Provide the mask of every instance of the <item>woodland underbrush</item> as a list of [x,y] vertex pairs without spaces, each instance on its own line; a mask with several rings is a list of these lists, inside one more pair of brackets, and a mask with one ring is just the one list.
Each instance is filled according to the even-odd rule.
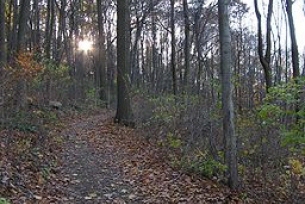
[[67,121],[82,115],[97,114],[100,108],[92,93],[90,85],[83,87],[83,90],[77,90],[79,85],[70,76],[68,67],[63,65],[58,66],[51,62],[39,62],[32,53],[22,53],[17,58],[14,67],[7,66],[0,77],[0,173],[0,203],[8,203],[8,198],[19,203],[23,200],[35,199],[40,200],[39,195],[43,192],[49,195],[45,196],[56,196],[57,193],[55,189],[50,187],[57,180],[55,175],[58,171],[58,167],[61,165],[57,156],[60,151],[64,139],[60,136],[60,132],[64,127]]
[[[155,96],[150,96],[138,93],[133,96],[135,116],[139,129],[147,140],[157,144],[167,152],[168,161],[173,167],[189,173],[200,175],[221,182],[226,182],[224,175],[227,168],[224,162],[221,108],[221,104],[213,104],[210,100],[197,96],[184,95],[176,96],[171,95]],[[278,114],[272,109],[268,109],[268,97],[264,104],[250,111],[245,111],[241,113],[236,113],[236,131],[238,138],[238,167],[240,182],[240,197],[247,203],[302,203],[305,199],[305,172],[304,167],[305,159],[304,145],[300,142],[296,142],[294,134],[286,134],[292,132],[296,133],[302,130],[295,130],[292,123],[284,125],[282,122],[283,118],[279,119],[272,114]]]
[[51,199],[60,196],[60,192],[54,187],[63,181],[57,179],[57,174],[59,174],[62,162],[58,155],[63,151],[62,147],[65,140],[61,133],[69,121],[88,115],[98,114],[100,109],[98,106],[93,109],[90,105],[87,109],[75,110],[75,108],[67,107],[56,108],[44,107],[36,107],[25,110],[21,110],[12,114],[5,114],[11,117],[6,119],[1,123],[0,132],[0,179],[0,204],[8,202],[9,199],[12,203],[19,203],[23,201],[34,200],[40,201],[42,195]]

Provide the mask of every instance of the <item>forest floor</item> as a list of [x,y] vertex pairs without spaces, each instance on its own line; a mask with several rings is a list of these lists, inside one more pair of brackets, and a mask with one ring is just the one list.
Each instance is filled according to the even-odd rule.
[[[10,121],[0,129],[0,204],[30,204],[34,203],[41,204],[57,203],[72,204],[100,204],[149,203],[153,204],[164,203],[182,204],[219,203],[304,203],[304,190],[297,191],[293,190],[288,191],[284,189],[280,192],[275,191],[276,186],[265,181],[260,182],[259,178],[245,183],[238,193],[232,191],[226,186],[216,180],[211,180],[195,174],[187,174],[183,170],[173,168],[172,152],[167,148],[148,141],[139,130],[118,125],[113,122],[114,112],[107,110],[92,110],[87,112],[52,110],[33,110],[24,114],[25,118]],[[39,116],[43,121],[31,116]]]
[[[104,111],[97,115],[84,117],[80,116],[65,121],[63,126],[53,130],[49,135],[50,141],[44,141],[45,145],[35,144],[29,151],[29,145],[26,141],[33,137],[30,141],[34,141],[34,136],[27,136],[26,140],[17,139],[24,136],[14,131],[2,131],[0,139],[1,150],[0,177],[0,203],[5,204],[7,199],[11,203],[115,203],[119,204],[129,203],[243,203],[228,188],[216,182],[189,175],[174,169],[167,163],[166,154],[156,146],[148,142],[133,129],[123,127],[113,123],[113,113],[109,111]],[[10,141],[5,140],[9,133]]]
[[[235,204],[246,203],[304,203],[304,194],[292,193],[293,202],[289,202],[284,190],[281,194],[272,194],[275,185],[266,183],[264,189],[257,181],[243,187],[238,193],[230,191],[228,187],[215,180],[210,180],[172,167],[169,150],[145,139],[139,130],[118,125],[113,122],[114,112],[103,110],[84,113],[75,112],[64,114],[60,111],[55,110],[43,113],[49,114],[50,118],[39,125],[27,120],[12,121],[8,126],[0,131],[0,204],[48,204],[52,203],[75,204],[105,204],[109,203],[118,204],[125,204],[149,203],[153,204],[164,203],[182,204],[221,203]],[[41,111],[33,110],[35,114],[43,115]],[[26,119],[30,119],[28,114]]]
[[63,167],[62,172],[67,182],[63,189],[65,203],[224,203],[227,199],[232,199],[230,191],[226,188],[214,182],[193,177],[174,170],[166,163],[165,156],[160,149],[149,143],[138,136],[135,130],[113,124],[111,114],[102,114],[77,121],[69,125],[69,127],[63,131],[64,136],[68,138],[63,153]]

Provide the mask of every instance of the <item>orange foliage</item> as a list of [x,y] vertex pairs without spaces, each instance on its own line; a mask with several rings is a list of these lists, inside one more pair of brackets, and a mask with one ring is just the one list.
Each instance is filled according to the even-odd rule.
[[30,80],[34,78],[39,74],[43,72],[44,68],[42,64],[38,62],[37,61],[34,57],[34,53],[30,52],[21,52],[16,56],[15,61],[16,62],[14,67],[9,69],[13,72],[13,76],[19,78],[23,78],[27,80]]

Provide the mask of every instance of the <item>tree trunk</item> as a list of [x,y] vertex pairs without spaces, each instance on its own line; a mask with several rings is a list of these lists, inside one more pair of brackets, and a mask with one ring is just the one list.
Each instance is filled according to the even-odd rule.
[[44,41],[45,55],[46,59],[51,59],[51,45],[53,30],[55,18],[54,7],[55,1],[53,0],[48,0],[47,9],[46,29],[45,32],[45,43]]
[[33,38],[32,40],[34,49],[38,52],[39,52],[40,48],[40,17],[39,0],[34,0],[33,2],[34,16],[33,14],[34,28]]
[[19,13],[18,4],[17,0],[12,0],[10,4],[10,10],[12,14],[10,14],[9,18],[9,22],[13,22],[13,24],[11,25],[7,25],[11,27],[8,30],[8,61],[9,63],[13,63],[14,61],[14,57],[16,56],[17,46],[18,27],[19,19]]
[[262,64],[265,75],[266,86],[266,90],[268,93],[268,89],[272,86],[272,75],[270,66],[271,50],[271,19],[273,11],[273,0],[269,0],[268,10],[267,19],[266,41],[266,49],[265,54],[264,56],[263,49],[263,44],[262,25],[261,15],[260,13],[257,0],[254,0],[255,6],[255,11],[258,22],[258,27],[257,25],[258,33],[258,51],[261,64]]
[[[149,6],[147,10],[144,10],[144,5],[143,7],[144,2],[140,2],[142,3],[141,8],[142,6],[142,11],[136,10],[136,24],[135,28],[136,30],[134,38],[133,36],[134,42],[130,44],[132,44],[131,53],[131,81],[132,83],[135,82],[137,87],[139,86],[140,75],[139,70],[140,67],[139,66],[138,59],[137,59],[140,54],[139,50],[138,52],[138,47],[140,39],[145,22],[145,21],[150,13],[153,12],[154,9],[157,4],[158,4],[159,0],[156,1],[151,1],[149,2]],[[153,26],[155,26],[154,23]]]
[[158,70],[162,69],[159,66],[158,68],[157,55],[157,35],[156,18],[156,13],[152,13],[151,17],[152,25],[152,41],[153,39],[152,46],[152,65],[151,80],[151,87],[153,91],[153,93],[156,93],[157,82],[160,80],[157,77]]
[[98,56],[99,56],[97,64],[98,64],[99,74],[99,99],[107,103],[108,101],[107,97],[106,80],[107,80],[106,73],[106,57],[105,38],[104,23],[103,10],[105,6],[104,1],[105,0],[97,0],[98,20],[98,29],[99,33],[98,46]]
[[109,27],[107,33],[107,71],[108,87],[108,91],[107,91],[109,95],[108,96],[109,104],[111,101],[111,97],[113,94],[114,96],[116,92],[115,85],[114,80],[115,82],[115,61],[114,57],[115,55],[115,51],[114,51],[111,39],[112,39],[112,34],[110,24],[107,26]]
[[5,14],[5,0],[0,0],[0,76],[2,76],[2,73],[3,67],[6,63],[7,58],[6,41],[6,35]]
[[129,0],[121,0],[117,2],[117,52],[117,110],[115,119],[117,123],[129,126],[134,126],[133,117],[131,106],[130,89],[130,74],[129,70],[130,64],[130,33]]
[[238,186],[237,156],[237,140],[235,132],[234,119],[234,110],[232,96],[231,68],[231,39],[229,19],[229,10],[230,0],[218,0],[218,7],[219,29],[220,51],[220,60],[222,83],[222,94],[223,120],[224,143],[225,145],[225,162],[228,167],[228,177],[229,185],[232,190],[236,190]]
[[59,66],[62,61],[62,59],[65,49],[65,42],[64,44],[65,38],[66,27],[65,18],[65,12],[67,5],[67,4],[66,0],[62,0],[60,5],[57,4],[55,0],[55,2],[57,6],[59,11],[58,24],[57,34],[56,45],[55,58],[55,62],[56,66]]
[[[292,61],[293,71],[293,77],[296,83],[298,83],[298,79],[296,79],[300,76],[299,63],[299,55],[297,42],[295,33],[295,29],[293,19],[292,8],[292,4],[293,4],[291,0],[286,0],[286,9],[288,20],[290,30],[291,46]],[[296,123],[299,121],[300,117],[298,114],[298,113],[300,110],[300,104],[297,102],[296,101],[295,108],[296,118]],[[297,101],[299,101],[300,98],[299,94],[296,94],[295,99]]]
[[[141,35],[143,24],[143,23],[138,16],[136,18],[136,30],[134,38],[134,42],[131,51],[131,82],[136,85],[137,89],[139,86],[139,64],[137,58],[137,57],[139,54],[138,48],[139,42]],[[136,16],[139,11],[137,9],[136,11]]]
[[188,4],[187,0],[183,0],[184,19],[185,26],[184,29],[185,38],[184,51],[184,72],[183,85],[185,89],[186,90],[187,90],[189,73],[190,62],[190,58],[189,39],[190,27],[188,9]]
[[175,18],[174,20],[175,14],[175,9],[174,4],[175,6],[175,0],[170,0],[170,19],[171,37],[171,62],[172,80],[172,84],[173,94],[176,95],[177,93],[177,87],[176,72],[176,68],[175,63],[176,59],[176,53],[175,48],[176,44],[175,33]]
[[299,65],[299,55],[297,42],[296,37],[294,24],[292,10],[292,0],[286,0],[286,9],[288,20],[290,31],[291,45],[292,49],[291,52],[292,56],[293,74],[293,78],[296,78],[300,76]]
[[[21,2],[19,16],[18,25],[17,46],[17,54],[19,54],[26,51],[26,41],[27,37],[26,33],[27,23],[29,15],[30,9],[30,4],[31,0],[25,0]],[[24,108],[26,104],[26,82],[24,78],[18,80],[16,87],[15,94],[15,98],[16,102],[15,103],[17,107],[17,112],[20,108]]]
[[30,4],[31,0],[23,0],[25,1],[21,1],[19,16],[18,30],[17,43],[17,51],[19,52],[25,50],[26,46],[26,39],[27,35],[26,33],[27,23],[29,15],[30,9]]

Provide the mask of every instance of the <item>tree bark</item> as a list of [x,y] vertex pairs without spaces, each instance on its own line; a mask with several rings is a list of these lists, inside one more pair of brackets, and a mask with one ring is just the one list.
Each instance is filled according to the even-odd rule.
[[190,51],[189,46],[190,42],[189,38],[190,32],[190,26],[188,8],[188,4],[187,0],[183,0],[184,19],[185,26],[184,29],[185,40],[184,49],[184,72],[183,85],[185,90],[187,90],[189,74],[190,60]]
[[30,4],[31,0],[23,0],[25,1],[21,1],[19,16],[18,30],[17,43],[17,51],[19,52],[25,49],[26,45],[26,37],[27,37],[26,33],[27,23],[29,15],[30,9]]
[[111,28],[110,24],[108,24],[107,35],[107,41],[106,39],[107,47],[107,51],[106,49],[107,55],[107,70],[108,88],[108,100],[111,101],[110,95],[115,95],[116,91],[115,82],[115,71],[116,73],[115,66],[115,58],[114,60],[115,52],[114,47],[112,44],[112,35]]
[[151,50],[152,58],[151,75],[150,80],[151,78],[151,88],[153,91],[153,93],[156,93],[156,87],[158,86],[157,84],[159,80],[157,77],[157,75],[158,71],[162,68],[158,67],[157,56],[157,35],[156,18],[156,13],[152,13],[151,17],[152,25],[152,31],[151,29],[152,35],[152,46]]
[[7,25],[10,26],[8,30],[8,63],[13,63],[14,61],[14,57],[16,56],[17,48],[17,43],[18,30],[19,16],[19,12],[17,0],[12,0],[10,3],[10,11],[9,22],[13,22],[12,25]]
[[[292,4],[293,4],[292,0],[286,0],[286,12],[287,14],[290,31],[291,47],[292,60],[293,72],[293,78],[297,84],[298,82],[298,77],[300,76],[299,63],[299,55],[297,42],[295,33],[295,29],[294,24],[292,10]],[[296,115],[295,119],[297,124],[300,118],[301,117],[297,114],[300,110],[300,106],[299,102],[296,102],[295,107],[295,111]],[[298,95],[297,93],[294,100],[299,101],[300,97],[299,93]]]
[[134,126],[133,116],[131,107],[130,88],[130,71],[129,73],[130,65],[130,33],[129,0],[119,0],[117,3],[117,18],[118,16],[117,23],[117,110],[115,119],[117,123],[129,126]]
[[220,51],[220,63],[222,82],[222,97],[223,119],[223,129],[225,149],[225,162],[228,167],[228,172],[227,170],[229,185],[232,190],[236,190],[238,186],[237,156],[237,140],[235,132],[234,117],[234,109],[232,95],[231,69],[231,39],[229,19],[229,10],[230,0],[218,0],[218,9],[219,29]]
[[32,40],[34,49],[38,52],[40,49],[40,17],[39,0],[34,0],[33,3],[33,8],[34,12],[33,16],[34,28],[33,38]]
[[51,44],[53,32],[54,23],[55,19],[55,12],[54,14],[55,6],[55,1],[53,0],[48,0],[47,9],[46,29],[45,32],[45,40],[44,44],[45,54],[46,59],[51,59]]
[[99,33],[98,46],[98,57],[99,55],[98,62],[99,76],[99,99],[107,103],[108,102],[107,95],[108,97],[106,86],[107,77],[106,76],[106,57],[105,38],[104,23],[103,10],[105,6],[104,1],[105,0],[97,0],[98,20],[98,29]]
[[294,22],[293,18],[292,9],[292,4],[293,4],[292,0],[286,0],[286,9],[288,20],[290,30],[291,46],[292,50],[291,51],[292,56],[293,74],[293,78],[295,79],[300,76],[299,65],[299,57],[298,46],[296,38]]
[[272,75],[270,66],[271,50],[271,19],[273,11],[273,0],[269,0],[268,10],[267,19],[266,41],[266,49],[265,54],[264,56],[263,49],[263,44],[262,25],[261,15],[260,13],[257,0],[254,0],[256,17],[257,17],[258,23],[257,30],[258,28],[258,48],[259,58],[262,65],[265,74],[266,88],[267,93],[270,87],[272,87]]
[[60,6],[55,0],[56,7],[57,7],[59,11],[58,22],[57,37],[56,41],[55,58],[55,62],[56,66],[59,66],[62,61],[62,59],[65,49],[64,50],[65,42],[64,44],[65,38],[66,27],[65,18],[65,12],[67,5],[67,4],[66,0],[62,0],[60,4]]
[[5,0],[0,0],[0,76],[2,76],[3,67],[6,63],[7,59],[6,40],[6,35],[5,14]]
[[175,9],[174,4],[175,6],[175,0],[170,0],[170,19],[171,37],[171,62],[172,80],[172,84],[173,94],[176,95],[177,93],[177,85],[176,68],[175,64],[176,58],[175,48],[176,44],[175,33],[175,18],[174,20],[175,14]]
[[[27,23],[29,17],[31,0],[25,0],[21,2],[18,23],[17,47],[17,54],[19,54],[26,51],[26,41],[27,37],[26,33]],[[15,102],[17,112],[20,108],[24,108],[26,104],[26,82],[24,78],[18,80],[16,87],[15,94],[15,98],[16,102]]]

